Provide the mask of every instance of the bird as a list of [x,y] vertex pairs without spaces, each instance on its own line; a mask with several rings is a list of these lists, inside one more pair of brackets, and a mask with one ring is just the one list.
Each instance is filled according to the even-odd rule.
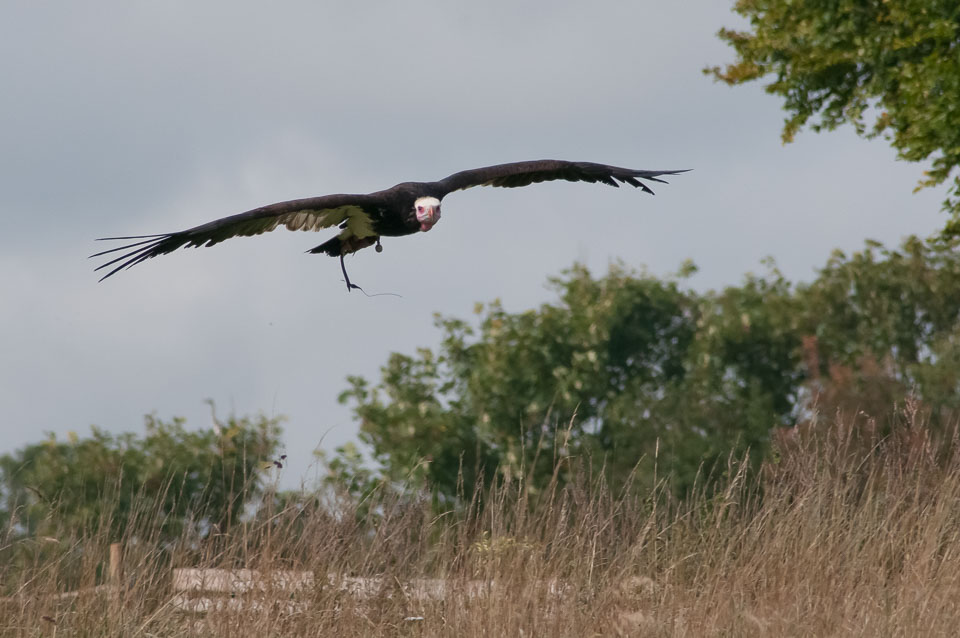
[[534,160],[500,164],[457,172],[439,181],[427,182],[404,182],[387,189],[366,194],[332,194],[274,203],[177,232],[159,234],[101,238],[97,241],[138,241],[92,254],[91,258],[122,252],[94,270],[109,269],[100,281],[151,258],[170,253],[182,247],[212,246],[233,237],[260,235],[283,226],[289,230],[314,231],[337,227],[339,234],[306,252],[338,257],[348,291],[361,288],[349,280],[343,257],[372,245],[380,253],[382,237],[400,237],[430,230],[440,221],[442,200],[451,193],[479,186],[522,187],[541,182],[559,180],[605,184],[617,188],[622,182],[653,195],[652,189],[641,180],[667,183],[659,177],[682,173],[688,170],[639,170],[589,162],[558,160]]

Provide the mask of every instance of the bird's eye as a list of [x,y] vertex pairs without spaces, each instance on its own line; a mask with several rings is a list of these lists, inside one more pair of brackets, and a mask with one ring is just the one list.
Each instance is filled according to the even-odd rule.
[[418,212],[423,212],[424,208],[423,206],[418,206],[416,207]]

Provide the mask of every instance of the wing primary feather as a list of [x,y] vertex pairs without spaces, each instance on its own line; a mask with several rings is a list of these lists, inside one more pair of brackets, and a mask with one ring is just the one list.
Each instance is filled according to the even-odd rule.
[[[103,264],[102,264],[93,270],[98,271],[115,263],[141,254],[149,251],[156,247],[158,242],[152,242],[150,245],[144,246],[118,256]],[[134,246],[125,246],[124,248],[130,248]]]
[[127,268],[138,262],[129,263],[125,262],[110,271],[98,280],[98,282],[101,282],[113,275],[122,269]]
[[175,241],[173,246],[162,247],[163,243],[173,238],[175,235],[159,235],[154,239],[127,245],[105,252],[114,252],[118,250],[133,249],[116,257],[94,269],[97,272],[118,262],[122,262],[106,274],[99,281],[105,280],[120,270],[130,267],[151,257],[175,250],[183,244]]
[[[155,235],[151,238],[143,241],[125,245],[106,250],[90,255],[88,258],[96,257],[146,244],[156,243],[157,238],[164,238],[170,235]],[[100,241],[104,239],[114,239],[118,240],[125,239],[132,239],[136,237],[118,237],[116,238],[104,238],[96,240]]]
[[102,265],[94,270],[97,271],[121,260],[121,263],[98,280],[103,281],[121,270],[127,269],[156,255],[151,253],[152,246],[147,246],[132,252],[124,254],[120,257]]
[[[638,176],[631,176],[631,179],[636,179],[636,177],[641,177],[648,180],[664,184],[670,184],[667,181],[654,176],[649,176],[642,175]],[[672,171],[666,174],[676,174],[688,171]]]
[[156,234],[133,236],[110,237],[98,238],[95,240],[97,241],[126,240],[131,239],[142,239],[164,237],[170,235],[165,233],[166,234]]
[[639,188],[644,192],[653,195],[655,194],[653,190],[647,186],[647,185],[633,177],[628,177],[624,179],[624,181],[634,187]]

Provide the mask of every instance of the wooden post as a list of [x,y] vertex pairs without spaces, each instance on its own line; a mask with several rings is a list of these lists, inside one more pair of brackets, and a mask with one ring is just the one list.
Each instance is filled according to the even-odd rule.
[[119,588],[122,577],[122,545],[119,543],[113,543],[110,545],[109,566],[109,570],[108,575],[110,584]]
[[108,580],[110,587],[110,596],[118,611],[122,610],[122,601],[124,596],[123,579],[123,549],[121,543],[111,543],[109,550]]

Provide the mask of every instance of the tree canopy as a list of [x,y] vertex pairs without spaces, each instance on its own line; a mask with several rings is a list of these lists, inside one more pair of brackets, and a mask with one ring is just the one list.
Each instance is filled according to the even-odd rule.
[[[766,91],[782,97],[788,116],[782,134],[786,142],[807,124],[815,131],[833,129],[844,123],[852,124],[860,135],[887,138],[904,160],[931,162],[919,187],[944,184],[960,163],[960,4],[952,0],[737,0],[734,10],[751,22],[749,31],[722,29],[718,35],[736,50],[736,62],[706,70],[718,79],[734,85],[769,77]],[[944,207],[953,213],[948,230],[960,233],[960,177],[954,175]]]
[[176,539],[188,524],[201,534],[211,529],[223,530],[239,520],[261,488],[261,464],[270,459],[279,444],[278,421],[265,418],[231,418],[207,430],[188,431],[180,418],[167,423],[147,415],[143,436],[127,433],[115,436],[94,427],[89,438],[71,434],[66,441],[51,437],[45,440],[0,457],[0,520],[5,532],[21,537],[60,536],[63,531],[79,534],[108,531],[115,540],[134,531],[137,516],[163,521],[164,540]]
[[[598,279],[580,265],[551,281],[558,300],[524,312],[508,312],[499,302],[476,306],[477,322],[439,316],[435,322],[443,337],[439,348],[389,356],[378,385],[354,376],[340,400],[351,403],[361,424],[361,439],[370,445],[387,481],[421,477],[440,495],[451,498],[499,475],[525,479],[535,488],[548,482],[560,459],[589,458],[613,486],[654,481],[655,463],[661,476],[671,474],[675,488],[682,491],[723,466],[731,454],[762,459],[775,428],[797,424],[814,410],[845,410],[888,425],[894,402],[912,392],[920,397],[935,427],[955,417],[960,376],[956,323],[960,310],[960,259],[952,242],[909,239],[896,251],[871,242],[851,256],[836,252],[811,284],[793,285],[769,262],[766,274],[747,276],[741,285],[701,294],[682,285],[692,266],[664,280],[617,266]],[[355,451],[331,467],[349,481],[357,478]]]
[[[436,317],[440,346],[390,355],[377,382],[352,376],[340,400],[351,404],[377,465],[368,464],[352,444],[325,458],[333,485],[363,497],[382,484],[426,487],[445,505],[496,479],[522,480],[532,495],[556,478],[562,483],[575,462],[587,463],[615,490],[632,485],[644,489],[665,476],[679,493],[724,471],[731,455],[758,463],[764,460],[779,428],[805,422],[816,410],[829,415],[842,410],[848,423],[869,420],[881,430],[893,427],[893,404],[913,394],[933,429],[955,423],[960,413],[960,264],[959,241],[907,239],[895,250],[871,241],[854,254],[834,253],[810,284],[794,285],[769,261],[764,270],[720,291],[699,292],[687,284],[696,267],[687,263],[674,275],[659,277],[615,266],[598,278],[579,264],[549,282],[557,298],[536,308],[511,313],[499,301],[476,305],[474,319]],[[167,423],[147,416],[144,435],[113,435],[94,429],[90,437],[52,438],[0,457],[0,523],[8,535],[31,537],[99,529],[116,538],[135,530],[138,515],[162,521],[164,540],[226,528],[252,512],[263,485],[263,466],[272,467],[280,433],[276,420],[233,418],[208,430],[188,431],[180,419]]]

